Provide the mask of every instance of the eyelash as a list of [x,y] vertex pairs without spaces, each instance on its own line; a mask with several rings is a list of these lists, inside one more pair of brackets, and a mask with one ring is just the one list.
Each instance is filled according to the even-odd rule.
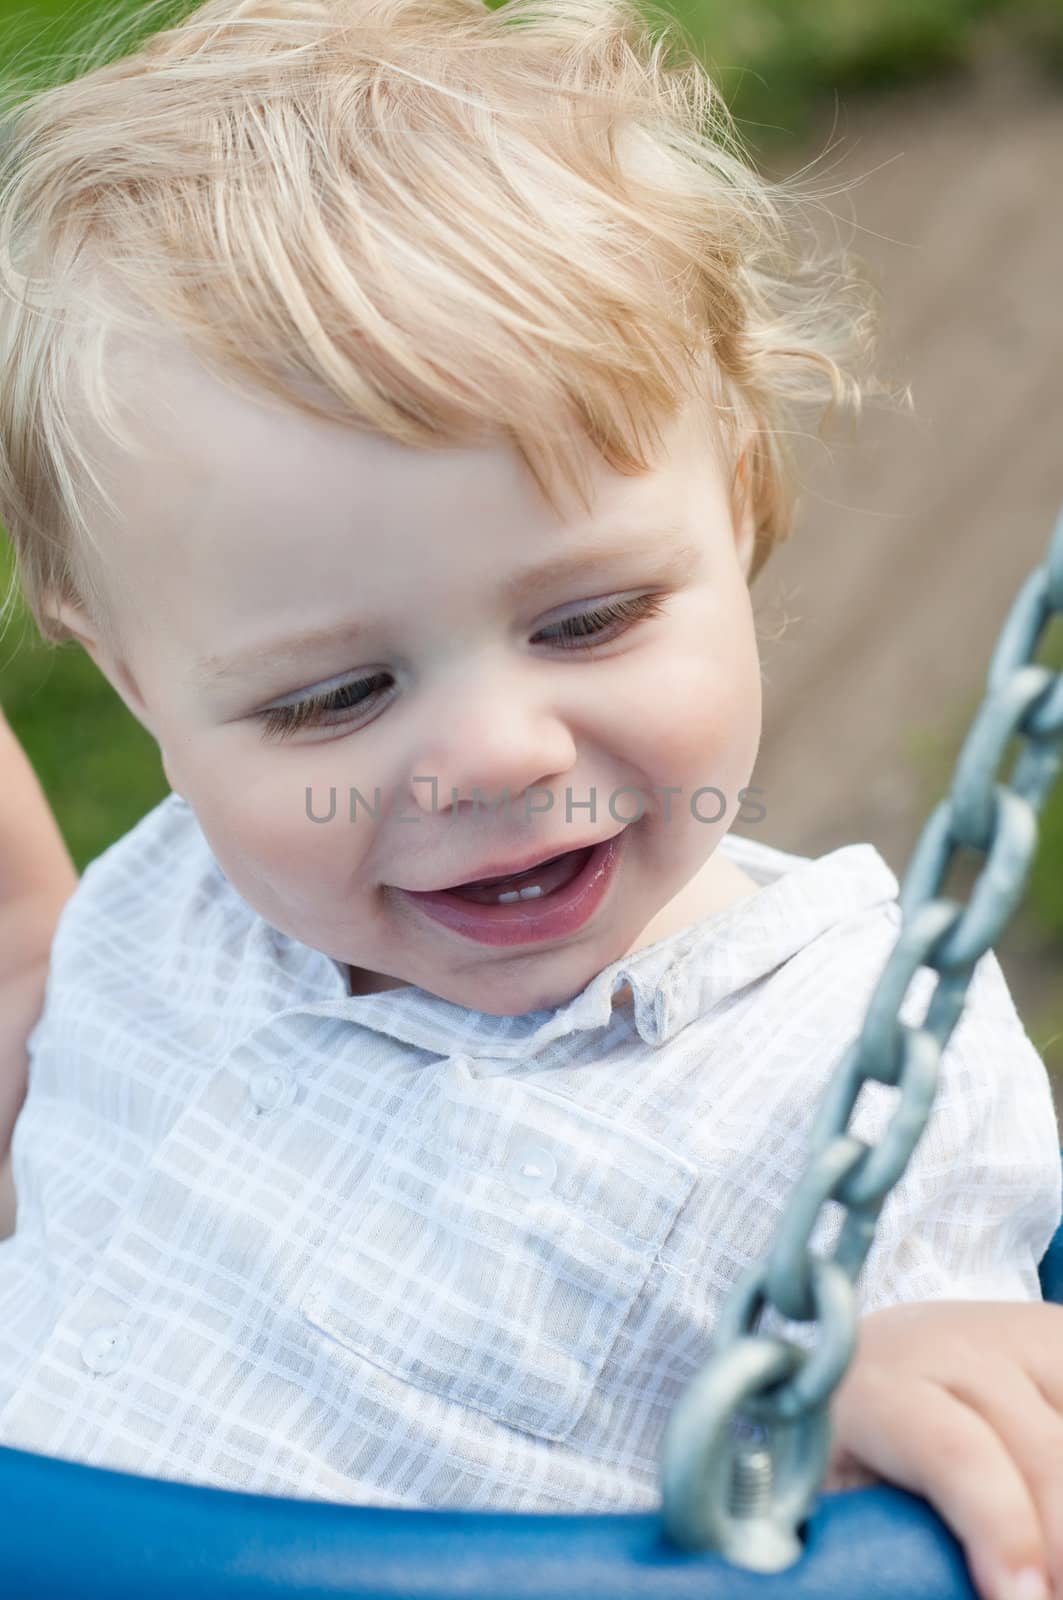
[[[340,726],[343,718],[332,719],[330,713],[361,709],[374,698],[368,694],[353,702],[344,702],[343,697],[376,684],[388,675],[379,674],[351,682],[327,693],[255,714],[263,726],[263,737],[275,739],[288,738],[305,726]],[[574,641],[584,638],[595,640],[613,623],[635,623],[650,619],[660,613],[667,597],[662,593],[609,603],[566,619],[551,627],[570,643],[560,645],[561,649],[582,650],[588,648]]]

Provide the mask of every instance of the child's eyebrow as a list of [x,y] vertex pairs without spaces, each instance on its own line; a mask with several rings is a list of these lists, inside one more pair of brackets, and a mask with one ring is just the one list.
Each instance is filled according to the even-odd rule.
[[[535,591],[548,588],[589,571],[597,571],[610,564],[650,558],[659,577],[687,576],[704,554],[700,547],[682,536],[687,530],[677,525],[655,525],[650,533],[642,527],[632,545],[607,549],[596,547],[566,554],[541,565],[516,571],[497,586],[498,599],[507,606]],[[199,658],[192,667],[191,680],[200,687],[213,687],[249,676],[259,669],[297,662],[302,657],[341,643],[353,645],[370,632],[368,625],[348,621],[308,631],[296,637],[259,644],[230,656],[210,655]]]

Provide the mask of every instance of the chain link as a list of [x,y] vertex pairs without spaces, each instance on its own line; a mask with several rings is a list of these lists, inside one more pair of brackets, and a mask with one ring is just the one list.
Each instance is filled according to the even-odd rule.
[[[669,1538],[686,1550],[714,1549],[739,1565],[769,1572],[791,1565],[802,1552],[797,1532],[823,1482],[829,1459],[828,1405],[851,1360],[856,1338],[855,1282],[873,1242],[878,1214],[921,1138],[933,1105],[942,1053],[962,1011],[974,966],[999,937],[1025,891],[1038,840],[1037,818],[1063,764],[1063,675],[1031,660],[1052,617],[1063,614],[1063,508],[1044,560],[1024,583],[1001,630],[990,664],[986,693],[957,760],[949,793],[929,817],[913,852],[899,897],[901,928],[870,1000],[861,1032],[839,1063],[812,1125],[808,1164],[793,1190],[771,1249],[736,1285],[722,1311],[710,1360],[682,1394],[669,1420],[662,1446],[662,1520]],[[851,1114],[863,1086],[872,1080],[898,1090],[897,1105],[878,1145],[870,1146],[850,1131]],[[966,905],[938,895],[956,856],[962,849],[985,857]],[[818,1340],[810,1352],[784,1338],[756,1331],[768,1306],[788,1320],[814,1323]],[[900,1020],[913,977],[924,966],[938,976],[925,1015],[916,1027]],[[824,1259],[809,1248],[812,1235],[828,1201],[846,1212],[833,1255]],[[1008,781],[1000,780],[999,768],[1014,737],[1026,741]],[[752,1452],[736,1427],[750,1418],[764,1437]]]

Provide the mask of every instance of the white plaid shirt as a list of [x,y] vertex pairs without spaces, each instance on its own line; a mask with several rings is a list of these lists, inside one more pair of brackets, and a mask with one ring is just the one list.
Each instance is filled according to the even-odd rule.
[[[709,1356],[721,1302],[746,1265],[765,1253],[806,1155],[807,1130],[830,1074],[854,1036],[899,924],[896,878],[868,843],[807,860],[729,834],[718,847],[762,885],[755,894],[609,967],[562,1007],[508,1018],[470,1012],[414,986],[352,997],[342,964],[281,934],[247,906],[223,876],[188,805],[171,795],[90,866],[61,916],[43,1015],[31,1037],[30,1084],[12,1142],[18,1228],[0,1247],[0,1444],[141,1474],[268,1494],[374,1505],[532,1511],[646,1510],[659,1506],[659,1441],[676,1398]],[[1060,1159],[1048,1076],[1017,1018],[995,957],[985,956],[946,1054],[932,1122],[883,1212],[861,1283],[861,1309],[917,1298],[1039,1299],[1037,1265],[1060,1219]],[[877,1140],[899,1097],[877,1083],[862,1091],[854,1131]],[[822,1251],[836,1239],[841,1211],[831,1204],[811,1242]],[[904,1016],[921,1018],[933,979],[924,968]],[[612,1002],[627,981],[634,1001]]]

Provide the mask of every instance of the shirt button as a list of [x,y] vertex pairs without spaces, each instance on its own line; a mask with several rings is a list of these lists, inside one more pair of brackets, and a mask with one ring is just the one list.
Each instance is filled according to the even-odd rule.
[[249,1079],[249,1094],[258,1111],[262,1113],[270,1113],[284,1110],[291,1106],[297,1095],[297,1082],[294,1074],[286,1065],[262,1065],[254,1069]]
[[545,1147],[529,1143],[522,1143],[514,1154],[510,1166],[510,1178],[514,1185],[522,1192],[530,1196],[538,1195],[549,1190],[557,1173],[557,1163],[551,1151]]
[[130,1350],[128,1334],[121,1325],[101,1326],[91,1331],[82,1342],[81,1355],[85,1366],[94,1372],[107,1375],[117,1371],[128,1358]]

